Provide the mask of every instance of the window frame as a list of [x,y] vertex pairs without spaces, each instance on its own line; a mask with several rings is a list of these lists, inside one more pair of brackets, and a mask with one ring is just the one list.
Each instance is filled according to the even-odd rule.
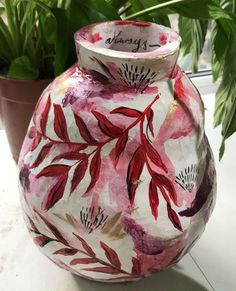
[[188,72],[186,73],[196,87],[199,91],[201,95],[211,94],[216,92],[219,86],[219,81],[218,81],[214,83],[213,80],[212,71],[210,70],[202,70],[197,73],[192,74],[194,73]]

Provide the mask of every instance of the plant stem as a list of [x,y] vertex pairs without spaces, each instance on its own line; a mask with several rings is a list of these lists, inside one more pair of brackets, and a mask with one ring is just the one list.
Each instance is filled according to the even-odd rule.
[[92,256],[84,251],[83,251],[79,249],[77,249],[78,251],[79,252],[83,254],[88,256],[88,257],[96,259],[101,265],[107,266],[109,267],[117,270],[124,274],[131,275],[131,273],[129,273],[111,264],[110,264],[107,262],[103,260],[98,258],[99,257],[93,256]]
[[132,128],[142,120],[145,116],[148,111],[152,106],[160,97],[160,96],[161,95],[157,94],[153,101],[146,107],[142,113],[142,115],[136,119],[137,120],[133,122],[125,131],[130,130]]
[[125,20],[137,18],[156,11],[156,10],[160,10],[164,8],[169,8],[177,4],[179,4],[187,2],[189,3],[190,2],[197,1],[195,0],[172,0],[167,2],[166,2],[156,5],[152,6],[135,13],[123,18],[123,20]]
[[49,137],[37,130],[38,135],[39,135],[45,139],[48,139],[50,142],[58,144],[74,145],[76,146],[77,144],[78,146],[85,143],[76,142],[66,141],[61,141],[55,140]]

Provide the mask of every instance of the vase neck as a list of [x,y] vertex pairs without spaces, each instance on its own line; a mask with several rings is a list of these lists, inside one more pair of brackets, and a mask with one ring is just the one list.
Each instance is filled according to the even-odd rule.
[[125,21],[113,21],[89,25],[78,31],[75,35],[76,50],[78,58],[78,65],[82,71],[92,75],[95,78],[102,82],[123,83],[130,87],[142,87],[159,80],[171,77],[177,61],[181,39],[178,34],[169,28],[159,25],[147,22]]

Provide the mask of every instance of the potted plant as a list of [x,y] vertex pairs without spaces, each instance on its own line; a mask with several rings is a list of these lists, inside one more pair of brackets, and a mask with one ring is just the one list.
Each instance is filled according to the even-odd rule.
[[[24,135],[36,103],[43,89],[49,84],[50,80],[53,76],[53,61],[51,56],[53,48],[49,40],[45,38],[46,32],[46,25],[47,17],[45,13],[39,14],[41,8],[29,2],[4,1],[1,5],[0,28],[0,98],[0,102],[1,114],[13,157],[17,161]],[[39,21],[38,25],[35,24]]]
[[74,32],[82,26],[94,22],[117,19],[119,16],[114,8],[104,0],[102,1],[86,1],[86,4],[76,0],[72,1],[44,1],[34,0],[30,1],[20,0],[5,0],[0,3],[0,112],[7,135],[13,157],[17,162],[22,143],[33,111],[39,97],[44,89],[50,82],[54,78],[69,67],[76,61],[76,57],[73,38]]

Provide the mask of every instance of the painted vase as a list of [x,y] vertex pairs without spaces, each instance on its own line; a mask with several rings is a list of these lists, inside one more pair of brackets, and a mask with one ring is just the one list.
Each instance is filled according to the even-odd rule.
[[75,33],[75,39],[78,63],[54,80],[43,93],[37,105],[22,148],[19,163],[19,175],[21,199],[27,225],[35,243],[45,255],[59,266],[75,274],[90,279],[109,282],[133,281],[177,263],[183,255],[187,253],[202,233],[214,206],[216,189],[216,177],[213,158],[204,130],[204,107],[199,93],[187,77],[176,64],[181,40],[177,33],[169,28],[146,22],[124,21],[115,21],[90,25]]

